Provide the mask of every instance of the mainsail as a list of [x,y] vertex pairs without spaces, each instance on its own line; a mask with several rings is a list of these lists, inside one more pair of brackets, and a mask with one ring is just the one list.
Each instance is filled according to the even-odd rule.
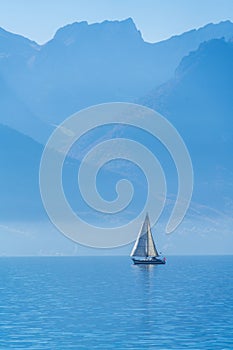
[[132,251],[130,256],[145,257],[155,257],[159,256],[153,240],[153,237],[151,231],[149,218],[147,214],[139,234]]

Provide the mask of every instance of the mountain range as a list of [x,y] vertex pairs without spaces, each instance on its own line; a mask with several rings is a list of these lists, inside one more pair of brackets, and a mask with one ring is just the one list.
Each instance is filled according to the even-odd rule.
[[112,101],[126,101],[133,102],[173,77],[175,70],[183,57],[196,50],[202,42],[223,37],[227,40],[233,36],[233,25],[230,21],[207,25],[197,30],[192,30],[186,33],[158,43],[149,43],[144,41],[141,34],[137,29],[131,18],[123,21],[107,21],[90,25],[86,22],[74,23],[58,30],[53,39],[41,46],[21,36],[0,30],[0,80],[1,102],[0,106],[1,122],[22,132],[44,143],[51,132],[52,128],[74,112],[90,105]]
[[[189,216],[194,221],[203,216],[199,206],[207,208],[210,219],[227,217],[230,221],[233,205],[233,183],[232,179],[233,169],[232,153],[233,139],[233,103],[233,23],[227,21],[216,24],[210,24],[158,43],[149,43],[144,40],[131,18],[123,21],[107,21],[90,25],[86,22],[74,23],[59,29],[51,40],[44,45],[40,45],[19,35],[0,29],[0,116],[1,194],[2,200],[0,204],[1,216],[0,222],[22,220],[20,221],[47,220],[40,198],[38,172],[43,146],[54,128],[69,115],[85,107],[104,102],[123,101],[139,103],[159,111],[177,128],[187,145],[193,162],[195,179],[193,202]],[[204,224],[201,220],[199,229]]]

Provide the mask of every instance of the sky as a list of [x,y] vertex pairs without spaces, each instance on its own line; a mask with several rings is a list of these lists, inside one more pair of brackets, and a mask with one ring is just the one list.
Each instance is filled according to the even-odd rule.
[[145,41],[156,42],[184,32],[194,28],[198,28],[210,22],[217,23],[224,20],[229,20],[233,21],[233,0],[122,0],[39,0],[0,0],[0,26],[6,30],[25,36],[41,44],[45,43],[53,37],[57,29],[67,24],[77,21],[82,21],[86,20],[90,23],[101,22],[105,20],[119,20],[132,17],[137,27],[141,31]]

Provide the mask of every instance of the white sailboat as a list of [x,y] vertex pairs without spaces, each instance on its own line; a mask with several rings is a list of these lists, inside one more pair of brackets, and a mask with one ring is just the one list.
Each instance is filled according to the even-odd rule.
[[144,222],[138,235],[137,239],[130,255],[135,265],[136,264],[164,264],[166,263],[166,259],[159,256],[159,255],[154,242],[151,230],[149,218],[148,214],[147,214]]

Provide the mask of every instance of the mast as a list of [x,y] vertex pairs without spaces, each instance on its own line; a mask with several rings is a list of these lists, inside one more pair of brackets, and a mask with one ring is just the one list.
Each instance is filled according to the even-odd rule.
[[142,226],[136,241],[131,253],[131,257],[135,256],[140,257],[155,257],[159,256],[159,255],[155,246],[153,238],[151,231],[149,218],[148,213]]

